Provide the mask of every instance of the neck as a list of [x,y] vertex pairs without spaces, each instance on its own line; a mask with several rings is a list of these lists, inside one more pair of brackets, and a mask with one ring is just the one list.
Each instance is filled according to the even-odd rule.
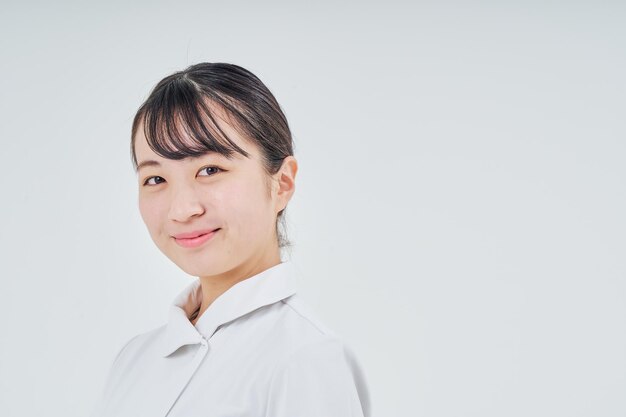
[[201,283],[202,299],[199,310],[190,318],[191,324],[195,325],[202,315],[216,299],[234,285],[263,271],[281,263],[280,255],[279,251],[275,251],[269,256],[265,256],[258,258],[254,258],[232,269],[216,275],[198,277]]

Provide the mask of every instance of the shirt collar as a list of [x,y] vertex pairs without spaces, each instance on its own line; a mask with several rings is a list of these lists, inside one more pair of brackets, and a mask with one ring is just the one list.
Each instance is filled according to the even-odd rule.
[[296,273],[292,261],[285,261],[271,267],[253,276],[236,283],[214,300],[198,320],[194,327],[189,318],[201,303],[202,296],[200,279],[196,279],[177,295],[170,307],[168,323],[159,349],[163,357],[168,356],[184,345],[200,343],[204,337],[208,341],[220,325],[229,322],[263,306],[277,302],[292,295],[296,292]]

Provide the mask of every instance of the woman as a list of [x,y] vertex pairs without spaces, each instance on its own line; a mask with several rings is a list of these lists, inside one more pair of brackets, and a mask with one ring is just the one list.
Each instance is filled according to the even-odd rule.
[[361,368],[352,350],[317,319],[296,294],[296,272],[291,262],[281,260],[280,251],[288,242],[280,229],[287,204],[294,193],[297,162],[293,155],[292,139],[288,123],[273,95],[255,75],[240,66],[222,63],[199,63],[162,79],[139,109],[132,124],[131,155],[138,177],[140,213],[154,242],[160,250],[186,273],[198,277],[173,300],[167,324],[132,338],[117,352],[93,416],[246,417],[370,417],[369,391]]

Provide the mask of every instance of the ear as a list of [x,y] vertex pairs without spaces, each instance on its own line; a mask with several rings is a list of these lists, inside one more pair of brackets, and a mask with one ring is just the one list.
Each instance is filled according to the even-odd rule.
[[292,196],[295,191],[295,180],[298,168],[298,163],[294,156],[290,155],[284,159],[281,167],[276,174],[276,180],[278,187],[276,197],[277,197],[275,211],[277,213],[284,209],[287,205]]

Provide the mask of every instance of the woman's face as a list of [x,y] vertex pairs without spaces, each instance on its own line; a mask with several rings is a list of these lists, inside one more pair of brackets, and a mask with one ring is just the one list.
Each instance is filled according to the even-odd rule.
[[[242,138],[239,133],[223,120],[217,121],[231,140],[251,154],[248,158],[236,152],[231,160],[216,153],[208,153],[203,156],[176,161],[160,157],[149,147],[140,124],[135,141],[135,151],[138,163],[139,207],[143,219],[155,244],[163,253],[188,274],[200,277],[217,275],[246,264],[274,263],[280,260],[275,230],[276,214],[285,207],[295,190],[294,185],[297,164],[293,156],[285,158],[281,170],[270,179],[262,168],[260,149]],[[184,239],[192,235],[205,234],[197,239]],[[271,181],[271,192],[267,187]],[[145,161],[155,161],[144,165]]]

